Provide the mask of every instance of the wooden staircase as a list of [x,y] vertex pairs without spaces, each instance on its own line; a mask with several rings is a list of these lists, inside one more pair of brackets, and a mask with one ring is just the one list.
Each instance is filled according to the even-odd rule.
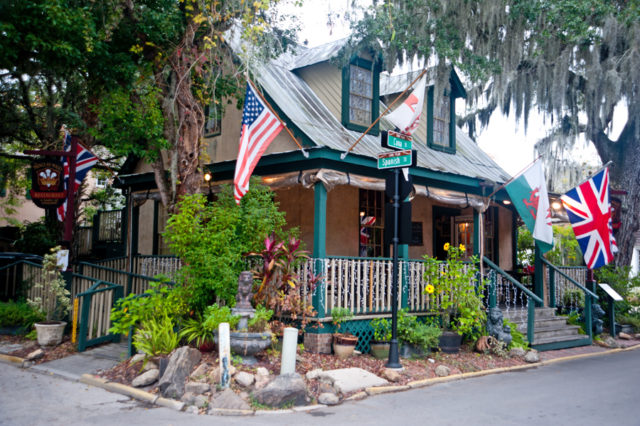
[[[534,338],[532,348],[539,350],[547,350],[590,345],[591,341],[588,335],[580,334],[580,327],[567,324],[566,317],[555,315],[555,308],[535,308]],[[503,317],[516,324],[518,328],[526,337],[527,333],[527,308],[514,308],[507,310],[503,310]]]

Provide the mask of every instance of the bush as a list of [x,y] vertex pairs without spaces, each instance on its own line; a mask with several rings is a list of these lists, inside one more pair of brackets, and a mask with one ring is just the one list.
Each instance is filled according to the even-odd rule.
[[9,301],[7,302],[0,302],[0,327],[21,327],[25,333],[30,330],[34,323],[44,320],[44,315],[40,312],[30,306],[25,302],[17,302]]
[[149,356],[154,356],[168,354],[174,350],[178,345],[180,340],[180,336],[174,329],[173,321],[166,315],[158,318],[152,318],[144,321],[133,337],[134,344],[137,350],[141,351]]
[[185,195],[177,205],[177,213],[169,218],[164,235],[172,251],[181,258],[185,265],[181,270],[179,279],[188,293],[190,307],[198,312],[202,312],[217,296],[231,306],[235,303],[238,275],[245,269],[244,254],[258,251],[262,250],[264,238],[272,233],[282,237],[285,224],[285,213],[278,210],[278,203],[274,201],[274,194],[256,179],[252,179],[249,192],[243,197],[240,207],[236,205],[231,186],[225,184],[214,203],[209,203],[203,194]]
[[398,339],[402,342],[411,344],[420,348],[425,352],[427,352],[433,348],[438,347],[439,341],[442,331],[439,327],[418,321],[418,317],[408,315],[406,309],[398,311]]

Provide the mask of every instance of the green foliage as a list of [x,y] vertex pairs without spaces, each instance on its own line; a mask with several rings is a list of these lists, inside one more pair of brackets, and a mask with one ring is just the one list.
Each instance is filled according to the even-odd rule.
[[581,289],[575,288],[567,288],[563,294],[563,298],[562,302],[565,307],[575,307],[584,308],[584,301],[585,297],[584,293]]
[[379,342],[390,341],[392,337],[392,333],[391,324],[386,318],[375,318],[370,321],[370,324],[374,332],[374,340]]
[[571,311],[567,317],[567,324],[581,327],[578,331],[579,333],[584,335],[586,334],[585,327],[585,323],[584,319],[578,311]]
[[[552,263],[563,266],[580,266],[584,265],[582,253],[571,226],[565,226],[553,225],[554,247],[544,255]],[[535,242],[530,231],[524,225],[518,228],[517,257],[519,265],[532,266],[534,263],[534,246]]]
[[535,243],[532,234],[526,226],[520,226],[517,231],[517,259],[518,265],[529,266],[534,265],[534,248]]
[[350,309],[343,307],[334,307],[331,311],[331,316],[333,324],[336,326],[336,332],[342,331],[342,325],[347,322],[353,320],[354,316]]
[[241,271],[245,269],[244,256],[248,252],[260,250],[265,236],[273,234],[280,235],[285,224],[285,213],[278,211],[278,203],[274,201],[274,195],[265,185],[260,185],[257,179],[252,179],[249,192],[243,197],[240,207],[235,204],[231,186],[225,185],[215,202],[209,204],[203,194],[185,195],[177,205],[178,212],[169,218],[164,235],[173,253],[177,254],[185,264],[180,273],[180,279],[188,294],[190,307],[200,312],[217,297],[229,304],[234,304],[237,290],[237,280]]
[[20,238],[14,244],[15,250],[19,252],[35,254],[43,256],[56,246],[59,239],[60,228],[57,223],[43,218],[37,222],[27,223],[20,227]]
[[108,332],[112,333],[123,334],[128,334],[130,328],[154,318],[158,318],[165,316],[172,318],[179,318],[185,314],[188,310],[187,302],[185,300],[185,293],[179,288],[172,288],[162,283],[150,283],[150,289],[141,295],[129,294],[131,295],[117,301],[111,312],[111,317],[112,325]]
[[510,332],[512,339],[510,344],[510,348],[521,348],[525,350],[529,350],[529,345],[527,340],[523,333],[519,331],[516,324],[507,319],[503,319],[503,325],[510,326]]
[[261,305],[257,306],[253,317],[249,319],[248,324],[248,332],[266,332],[269,328],[269,322],[274,314],[273,310],[268,309]]
[[[617,316],[630,314],[634,306],[640,306],[640,299],[636,289],[640,287],[640,275],[635,276],[630,278],[630,266],[617,266],[609,264],[594,271],[597,282],[609,284],[624,300],[614,302],[614,308]],[[605,320],[609,318],[609,303],[600,303],[605,311]],[[606,296],[605,292],[598,287],[597,293],[601,300],[608,300],[608,296]]]
[[44,315],[40,312],[32,307],[27,302],[17,302],[9,301],[7,302],[0,302],[0,327],[14,327],[19,326],[26,332],[30,330],[34,323],[44,320]]
[[66,288],[66,283],[61,274],[57,262],[57,253],[61,248],[58,246],[51,249],[49,254],[45,254],[43,262],[44,280],[33,284],[33,288],[38,289],[42,289],[42,296],[27,300],[28,304],[44,314],[46,321],[63,320],[69,311],[70,307],[70,293]]
[[467,264],[462,261],[465,251],[464,246],[454,247],[447,243],[445,247],[448,259],[444,262],[440,262],[435,258],[425,255],[425,269],[424,276],[425,282],[433,286],[433,294],[439,297],[440,307],[432,309],[433,312],[443,311],[444,328],[456,331],[460,335],[471,337],[478,337],[479,329],[486,321],[486,313],[482,301],[484,286],[482,282],[478,283],[476,278],[477,274],[477,257],[473,256],[470,260],[471,264]]
[[216,303],[205,308],[205,319],[204,323],[207,328],[213,331],[218,331],[218,326],[222,323],[229,323],[230,327],[232,330],[236,328],[239,321],[240,317],[236,315],[233,315],[231,309],[227,306],[220,306]]
[[439,341],[442,331],[439,327],[418,321],[417,317],[408,314],[406,309],[403,309],[398,312],[398,337],[399,341],[408,343],[421,348],[423,351],[427,352],[432,348],[438,347]]
[[160,317],[153,317],[142,322],[140,327],[135,333],[133,337],[133,342],[136,348],[149,356],[154,356],[168,354],[178,346],[180,339],[180,335],[174,329],[174,324],[170,317],[166,314]]

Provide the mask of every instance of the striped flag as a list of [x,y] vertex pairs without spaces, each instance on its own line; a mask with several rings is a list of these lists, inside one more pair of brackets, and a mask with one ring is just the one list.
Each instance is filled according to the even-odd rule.
[[247,82],[247,87],[243,113],[242,125],[238,156],[236,163],[234,182],[234,198],[239,206],[242,197],[246,194],[249,188],[249,179],[259,160],[273,139],[277,136],[284,126],[265,104],[255,92],[251,84]]
[[618,251],[617,244],[612,231],[611,208],[609,200],[609,175],[607,167],[590,179],[564,194],[561,198],[579,244],[583,253],[586,265],[591,269],[598,268],[607,264],[613,260],[614,254]]
[[[73,191],[77,192],[83,180],[91,168],[98,162],[98,158],[79,143],[77,145],[75,181],[73,187]],[[69,157],[63,157],[64,173],[64,188],[69,190]],[[64,222],[67,205],[66,199],[63,204],[57,208],[57,216],[59,221]],[[65,132],[64,147],[64,151],[71,151],[71,135],[67,132]]]

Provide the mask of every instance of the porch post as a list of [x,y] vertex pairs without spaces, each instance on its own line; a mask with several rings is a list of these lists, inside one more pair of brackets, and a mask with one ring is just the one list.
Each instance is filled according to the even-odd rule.
[[[314,184],[314,228],[313,251],[313,256],[315,260],[315,274],[321,274],[323,267],[323,262],[326,257],[326,220],[327,198],[327,190],[321,181]],[[313,297],[313,304],[314,308],[317,312],[317,317],[322,318],[326,317],[325,282],[323,278],[317,285]]]
[[479,256],[481,252],[480,247],[480,225],[479,214],[477,210],[473,209],[473,254]]
[[[544,276],[543,278],[544,271],[542,259],[542,253],[540,249],[539,244],[535,241],[534,270],[535,270],[534,277],[534,293],[544,301]],[[542,307],[543,305],[536,301],[536,307]]]

